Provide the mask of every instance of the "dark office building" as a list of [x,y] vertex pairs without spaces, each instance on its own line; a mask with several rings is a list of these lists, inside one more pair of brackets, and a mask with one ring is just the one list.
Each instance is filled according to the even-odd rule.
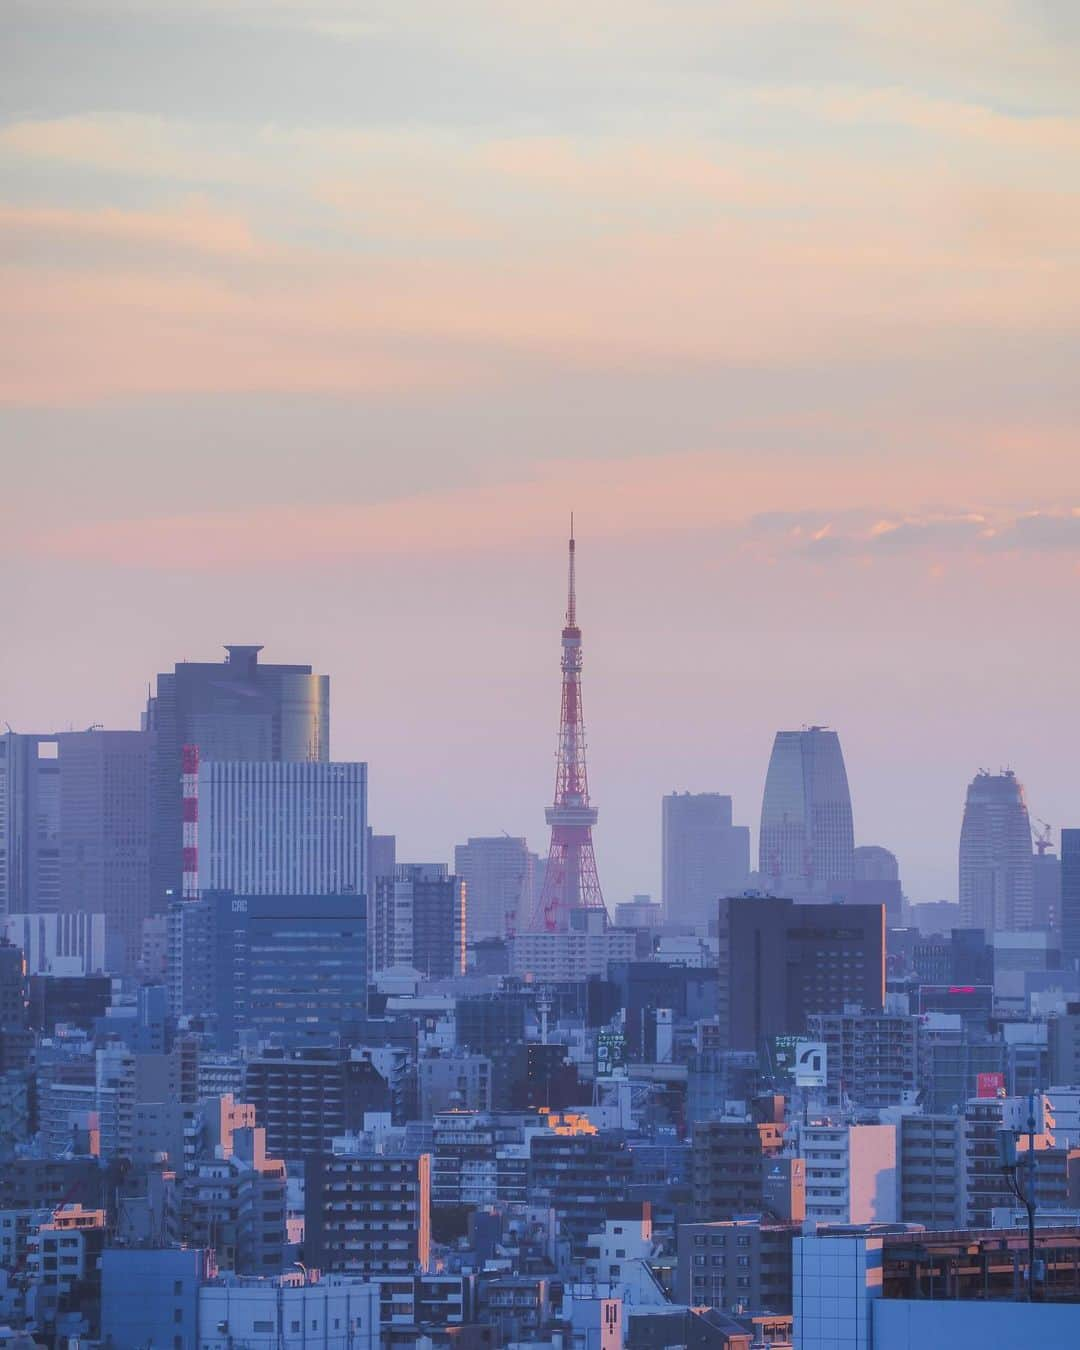
[[49,1158],[21,1157],[8,1160],[0,1170],[0,1210],[54,1209],[66,1204],[82,1204],[84,1208],[97,1208],[105,1203],[107,1175],[96,1158],[85,1157]]
[[1061,894],[1060,925],[1062,944],[1062,967],[1073,971],[1080,966],[1080,828],[1066,828],[1061,831]]
[[524,992],[502,992],[497,994],[463,997],[456,1003],[456,1041],[458,1046],[481,1054],[488,1054],[524,1043],[525,1037],[525,1022],[528,997]]
[[268,1048],[248,1062],[244,1098],[255,1106],[257,1123],[266,1129],[267,1153],[291,1162],[303,1159],[306,1155],[330,1148],[335,1137],[362,1131],[365,1112],[389,1112],[392,1104],[389,1086],[368,1061],[351,1058],[347,1048],[313,1046],[308,1048]]
[[173,1010],[213,1017],[219,1048],[231,1051],[242,1034],[252,1033],[261,1038],[276,1036],[285,1042],[328,1041],[334,1036],[347,1036],[367,1012],[366,907],[362,895],[237,895],[223,891],[206,893],[199,901],[174,901],[170,907],[170,965],[173,978]]
[[881,905],[797,904],[791,900],[771,897],[741,897],[719,901],[719,971],[718,1008],[721,1044],[730,1049],[759,1050],[776,1035],[802,1033],[809,1013],[841,1013],[846,1004],[857,1004],[869,1013],[882,1011],[885,991],[884,910]]
[[73,1025],[91,1033],[98,1019],[103,1017],[111,1002],[112,992],[112,979],[106,975],[72,976],[31,975],[29,979],[29,1023],[32,1028],[45,1035],[53,1035],[57,1024]]
[[164,912],[170,895],[180,896],[182,873],[182,748],[194,744],[205,761],[327,761],[329,757],[329,677],[314,675],[309,665],[260,665],[258,658],[261,646],[228,645],[224,663],[184,662],[157,677],[156,693],[148,700],[144,726],[153,736],[150,779],[151,799],[151,913]]

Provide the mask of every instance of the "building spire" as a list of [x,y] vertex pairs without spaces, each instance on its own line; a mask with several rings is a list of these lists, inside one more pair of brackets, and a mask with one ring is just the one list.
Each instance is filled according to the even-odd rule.
[[562,632],[562,698],[554,801],[545,814],[551,829],[551,842],[542,891],[531,919],[531,930],[543,932],[567,931],[571,911],[587,908],[604,910],[591,835],[598,813],[590,804],[585,749],[585,736],[581,703],[582,637],[576,620],[575,535],[571,516],[566,624]]

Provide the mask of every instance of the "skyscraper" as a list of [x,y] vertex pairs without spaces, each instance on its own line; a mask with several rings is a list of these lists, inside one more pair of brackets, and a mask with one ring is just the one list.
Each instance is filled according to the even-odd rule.
[[56,736],[27,735],[10,732],[0,735],[0,913],[54,913],[58,910],[60,879],[60,813],[59,746]]
[[524,838],[505,835],[492,837],[470,837],[468,843],[455,847],[455,872],[465,883],[467,903],[468,938],[503,937],[517,928],[520,914],[528,912],[532,902],[533,876],[532,856]]
[[1061,894],[1060,925],[1063,967],[1070,970],[1080,969],[1080,828],[1068,828],[1061,831]]
[[716,917],[716,901],[722,896],[737,894],[746,888],[750,867],[750,833],[748,827],[732,825],[732,797],[714,793],[692,794],[688,792],[666,795],[662,805],[662,839],[663,905],[668,920],[704,926]]
[[144,920],[149,912],[149,734],[141,731],[93,730],[58,735],[60,774],[60,910],[67,913],[103,913],[107,938],[121,950],[124,970],[131,972],[140,958]]
[[798,731],[780,731],[776,735],[769,764],[763,798],[759,844],[759,870],[773,891],[804,895],[817,893],[827,897],[832,884],[850,882],[853,876],[854,833],[851,801],[844,761],[837,733],[824,727],[814,726]]
[[144,725],[153,735],[151,768],[151,912],[163,912],[169,894],[181,894],[182,861],[181,784],[183,746],[196,746],[203,761],[325,761],[329,759],[329,677],[313,675],[310,665],[259,665],[260,646],[228,645],[225,663],[178,663],[173,672],[158,674],[155,694],[148,699]]
[[363,894],[366,880],[366,763],[217,762],[204,760],[199,766],[199,889],[230,890],[238,894]]
[[1011,769],[996,775],[981,770],[968,787],[959,845],[959,897],[961,926],[978,927],[985,931],[1026,929],[1031,926],[1033,910],[1033,857],[1030,824],[1022,786]]

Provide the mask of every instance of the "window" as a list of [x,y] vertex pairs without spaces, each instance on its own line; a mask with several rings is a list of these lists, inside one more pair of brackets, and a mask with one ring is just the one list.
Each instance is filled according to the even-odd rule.
[[253,1323],[253,1331],[258,1332],[274,1332],[274,1323],[270,1320],[255,1320]]
[[293,1320],[291,1323],[291,1332],[298,1333],[301,1329],[301,1325],[299,1320]]
[[183,1292],[183,1280],[176,1280],[174,1283],[174,1295],[181,1295]]

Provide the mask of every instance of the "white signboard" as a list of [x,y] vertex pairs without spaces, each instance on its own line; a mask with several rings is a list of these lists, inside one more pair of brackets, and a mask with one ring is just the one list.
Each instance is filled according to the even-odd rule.
[[794,1071],[796,1087],[824,1087],[827,1081],[826,1062],[826,1047],[824,1043],[801,1040],[797,1043]]

